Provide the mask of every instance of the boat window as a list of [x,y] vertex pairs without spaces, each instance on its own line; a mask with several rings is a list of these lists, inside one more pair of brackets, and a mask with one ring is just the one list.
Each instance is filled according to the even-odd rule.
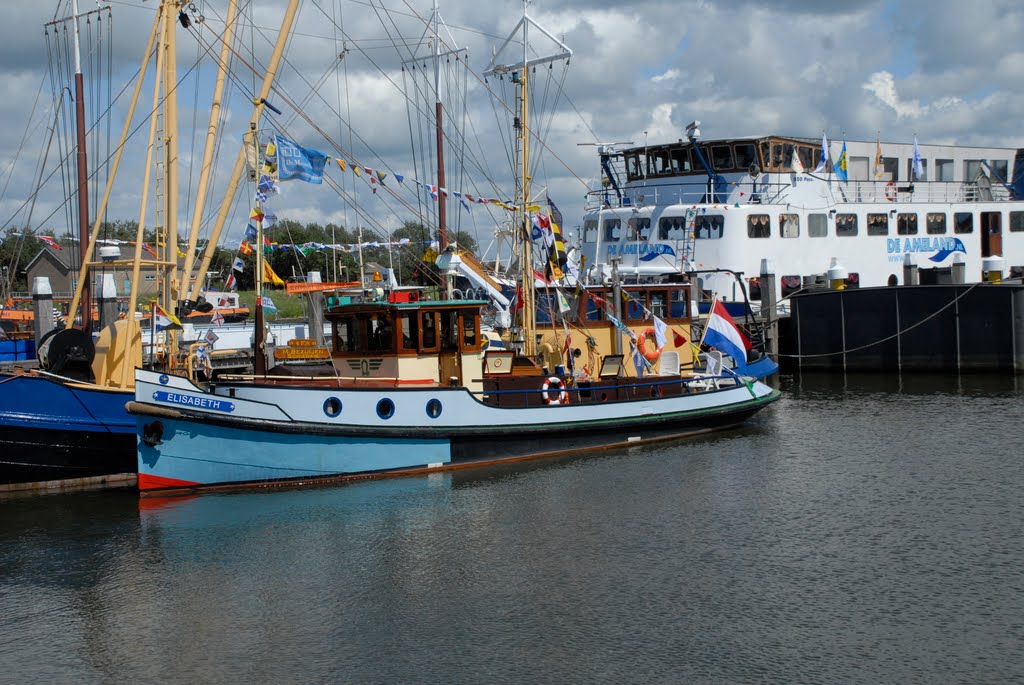
[[671,155],[671,162],[673,171],[678,172],[687,172],[692,171],[693,167],[689,148],[673,149]]
[[724,215],[708,214],[694,218],[694,234],[697,239],[718,239],[722,238],[724,227]]
[[990,163],[990,168],[992,172],[993,176],[995,176],[997,180],[1004,183],[1007,181],[1008,163],[1006,160],[992,160]]
[[801,277],[798,275],[790,275],[786,276],[782,276],[780,280],[781,292],[782,297],[786,297],[801,289],[802,283]]
[[477,313],[470,310],[462,311],[461,319],[462,325],[462,347],[463,351],[472,351],[479,348],[479,317]]
[[373,352],[394,352],[394,328],[389,314],[385,313],[380,314],[372,317],[368,320],[368,351]]
[[354,352],[359,351],[360,347],[358,343],[360,336],[360,321],[351,315],[340,319],[335,320],[333,329],[334,331],[334,349],[338,352]]
[[837,214],[835,219],[836,225],[836,237],[853,237],[858,235],[858,218],[856,214]]
[[762,161],[760,165],[762,170],[766,170],[770,164],[771,158],[771,144],[767,141],[762,141],[760,144],[760,152]]
[[883,181],[898,181],[898,158],[892,157],[882,157],[882,173],[878,180]]
[[667,317],[666,295],[665,291],[651,291],[649,294],[650,310],[653,315],[663,319]]
[[420,330],[421,338],[420,349],[423,351],[437,351],[438,347],[437,334],[437,313],[433,311],[421,312],[420,321]]
[[1024,232],[1024,211],[1011,211],[1009,219],[1009,232]]
[[454,310],[440,311],[440,345],[442,351],[453,351],[459,349],[459,344],[458,311]]
[[688,289],[674,289],[670,291],[669,317],[673,319],[680,319],[687,318],[688,314]]
[[928,180],[927,174],[928,164],[928,160],[922,158],[921,162],[922,166],[922,172],[920,175],[916,175],[914,171],[914,160],[912,158],[907,160],[908,165],[907,168],[907,179],[913,181],[924,181]]
[[662,150],[651,153],[649,157],[650,170],[649,171],[651,175],[665,175],[671,173],[670,158],[668,150]]
[[604,239],[607,241],[618,241],[620,237],[621,225],[621,220],[616,218],[617,219],[605,219],[604,224],[605,230]]
[[792,213],[779,214],[779,221],[780,237],[785,238],[795,238],[799,237],[799,215]]
[[827,237],[828,233],[827,227],[828,225],[826,214],[817,214],[813,213],[808,215],[808,234],[810,238]]
[[964,160],[964,182],[972,183],[976,181],[979,176],[983,175],[982,166],[985,162],[985,160]]
[[635,239],[638,237],[644,240],[649,240],[651,231],[651,222],[650,218],[633,218],[628,221],[628,239]]
[[959,212],[954,214],[954,233],[959,234],[968,234],[973,232],[973,214],[969,212]]
[[597,242],[598,234],[598,221],[593,219],[584,220],[583,227],[583,242],[588,243],[593,243]]
[[748,216],[747,223],[748,238],[770,238],[770,233],[769,216],[765,214],[757,214]]
[[756,163],[756,147],[752,144],[738,144],[734,146],[736,168],[743,170],[748,169],[752,163]]
[[772,145],[770,163],[769,168],[772,169],[780,168],[784,165],[785,159],[783,152],[783,145],[780,143],[776,143]]
[[935,159],[935,169],[934,180],[942,182],[954,182],[954,161],[950,159]]
[[684,217],[662,217],[659,221],[659,238],[662,240],[683,240],[686,236],[686,221]]
[[642,321],[647,319],[646,294],[642,292],[638,293],[634,292],[627,293],[624,291],[624,298],[626,301],[626,308],[624,312],[624,319],[627,321]]
[[915,235],[918,233],[917,214],[915,213],[901,213],[897,215],[897,235]]
[[711,147],[712,166],[715,171],[722,171],[734,168],[732,150],[728,145],[717,145]]
[[926,233],[930,235],[942,235],[947,232],[946,223],[946,217],[945,213],[928,213],[926,217]]
[[605,320],[603,305],[597,302],[592,297],[588,297],[586,301],[585,310],[585,321],[601,321]]
[[401,338],[401,349],[408,351],[416,351],[418,347],[417,318],[417,312],[405,312],[399,317],[399,321]]
[[747,280],[747,286],[748,296],[750,300],[757,300],[761,299],[761,282],[759,277],[749,277]]
[[869,213],[867,216],[867,234],[870,236],[887,236],[889,232],[889,214],[885,213]]
[[801,163],[805,170],[806,171],[811,171],[816,167],[815,158],[816,152],[814,148],[806,146],[799,146],[798,150]]

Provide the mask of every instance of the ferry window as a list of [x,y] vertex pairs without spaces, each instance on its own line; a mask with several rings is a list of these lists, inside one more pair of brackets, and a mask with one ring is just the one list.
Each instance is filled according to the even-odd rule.
[[799,158],[802,165],[806,171],[811,171],[816,167],[815,156],[816,152],[813,148],[805,146],[798,146]]
[[742,170],[748,169],[752,163],[756,163],[756,147],[752,144],[738,144],[734,146],[736,167]]
[[890,157],[882,157],[882,177],[878,180],[889,181],[898,181],[898,158]]
[[688,291],[685,289],[670,290],[669,317],[675,319],[686,318],[688,315]]
[[767,169],[771,163],[771,147],[768,141],[764,141],[760,143],[760,150],[763,163],[761,164],[762,170]]
[[790,275],[788,276],[782,276],[780,280],[781,292],[782,297],[786,297],[801,289],[801,277],[798,275]]
[[421,327],[420,325],[421,342],[420,347],[422,351],[436,351],[438,346],[437,341],[437,327],[436,312],[422,312],[420,318]]
[[950,159],[937,159],[935,162],[935,176],[934,180],[942,182],[954,182],[954,162]]
[[845,280],[844,283],[847,288],[859,288],[859,273],[851,272]]
[[644,162],[639,155],[636,154],[626,155],[625,160],[627,171],[627,176],[634,178],[638,178],[643,176],[643,166]]
[[748,296],[750,300],[757,300],[761,299],[761,282],[759,277],[751,277],[747,279],[748,283],[747,284]]
[[869,213],[867,216],[867,234],[870,236],[887,236],[889,229],[889,215],[886,213]]
[[827,215],[823,214],[808,214],[808,234],[810,238],[827,237],[828,233],[827,226],[828,228]]
[[651,231],[651,222],[650,218],[635,218],[628,221],[628,239],[635,239],[638,237],[643,240],[649,240]]
[[928,213],[926,216],[926,233],[930,235],[941,235],[945,234],[947,230],[946,225],[946,215],[943,213]]
[[661,175],[671,173],[669,152],[666,150],[653,153],[649,156],[649,160],[650,167],[649,172],[653,175]]
[[464,311],[460,317],[462,324],[462,348],[464,351],[475,350],[478,346],[478,317],[473,311]]
[[836,237],[852,237],[858,235],[858,218],[856,214],[837,214],[835,219],[836,225]]
[[459,345],[458,312],[453,310],[440,312],[440,339],[442,351],[453,351],[458,349]]
[[928,180],[927,170],[928,172],[928,160],[922,158],[921,162],[922,166],[922,174],[916,177],[914,170],[914,161],[912,158],[907,160],[907,179],[913,181],[924,181]]
[[749,215],[747,222],[747,230],[749,238],[769,238],[770,234],[769,215],[759,214],[761,215]]
[[649,293],[650,301],[650,310],[653,315],[663,319],[667,317],[666,294],[664,291],[652,291]]
[[414,312],[405,312],[399,317],[399,321],[401,337],[401,345],[403,350],[411,351],[415,351],[418,345],[417,322],[417,314]]
[[689,172],[694,168],[691,160],[690,151],[687,147],[680,149],[671,150],[671,158],[672,170],[676,172]]
[[662,240],[683,240],[686,236],[686,220],[682,217],[664,217],[659,220],[659,238]]
[[627,296],[626,303],[626,309],[624,312],[624,319],[628,321],[642,321],[648,318],[645,306],[645,294],[641,293],[632,293],[626,296],[624,292],[624,300]]
[[598,221],[593,219],[584,220],[583,227],[583,241],[587,243],[593,243],[597,242],[598,234]]
[[959,234],[968,234],[973,232],[973,214],[969,212],[958,212],[954,214],[954,233]]
[[915,235],[918,233],[917,214],[915,213],[901,213],[897,215],[897,235]]
[[990,167],[993,175],[998,180],[1005,183],[1007,181],[1008,163],[1006,160],[992,160],[990,163]]
[[785,238],[795,238],[799,237],[799,214],[788,213],[790,214],[779,214],[779,225],[780,237]]
[[724,217],[721,215],[714,215],[710,214],[696,217],[694,221],[694,234],[697,239],[719,239],[723,237],[724,223]]
[[964,160],[964,176],[963,181],[970,183],[976,181],[979,176],[983,174],[982,167],[984,160]]
[[605,219],[604,223],[605,231],[604,239],[607,241],[616,241],[620,238],[621,224],[621,220],[617,219]]
[[1024,211],[1011,211],[1009,219],[1009,232],[1024,232]]
[[715,171],[721,171],[734,168],[732,152],[731,148],[726,145],[720,145],[716,146],[712,146],[711,150],[712,166]]

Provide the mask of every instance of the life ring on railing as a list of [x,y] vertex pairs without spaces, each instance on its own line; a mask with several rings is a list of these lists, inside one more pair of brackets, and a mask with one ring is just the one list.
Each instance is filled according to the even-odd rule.
[[661,350],[656,348],[650,351],[646,349],[646,345],[648,338],[655,338],[656,334],[653,327],[648,327],[641,332],[638,337],[636,343],[637,348],[642,355],[646,360],[654,362],[659,358]]
[[894,182],[891,181],[886,184],[884,192],[886,199],[890,202],[895,202],[897,197],[897,190]]
[[[544,404],[549,405],[553,405],[568,404],[569,401],[568,394],[565,388],[565,384],[562,379],[556,376],[551,376],[542,385],[541,392]],[[550,396],[552,392],[556,393],[555,397]]]

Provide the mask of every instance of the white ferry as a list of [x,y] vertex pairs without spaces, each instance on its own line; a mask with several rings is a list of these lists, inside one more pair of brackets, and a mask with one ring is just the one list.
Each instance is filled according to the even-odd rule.
[[[591,192],[576,242],[585,258],[581,269],[587,282],[601,282],[611,277],[612,262],[617,260],[620,279],[640,281],[680,272],[725,269],[741,274],[753,299],[758,297],[761,261],[767,257],[777,278],[776,291],[782,298],[836,266],[849,287],[901,284],[906,263],[916,264],[921,283],[948,282],[954,264],[962,263],[967,283],[989,276],[1020,277],[1024,268],[1024,179],[1024,149],[917,145],[920,163],[915,174],[915,142],[846,141],[847,180],[840,180],[833,168],[845,142],[833,140],[827,165],[819,169],[823,140],[775,136],[699,141],[699,121],[687,128],[687,139],[664,145],[625,148],[599,147],[603,175],[601,188]],[[744,301],[738,280],[730,274],[701,273],[701,288],[733,301]]]

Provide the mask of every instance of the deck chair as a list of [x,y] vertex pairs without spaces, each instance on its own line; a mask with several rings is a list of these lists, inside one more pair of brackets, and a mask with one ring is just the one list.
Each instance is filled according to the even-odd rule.
[[659,358],[659,375],[664,376],[668,376],[679,375],[680,371],[680,364],[679,353],[676,351],[663,351]]

